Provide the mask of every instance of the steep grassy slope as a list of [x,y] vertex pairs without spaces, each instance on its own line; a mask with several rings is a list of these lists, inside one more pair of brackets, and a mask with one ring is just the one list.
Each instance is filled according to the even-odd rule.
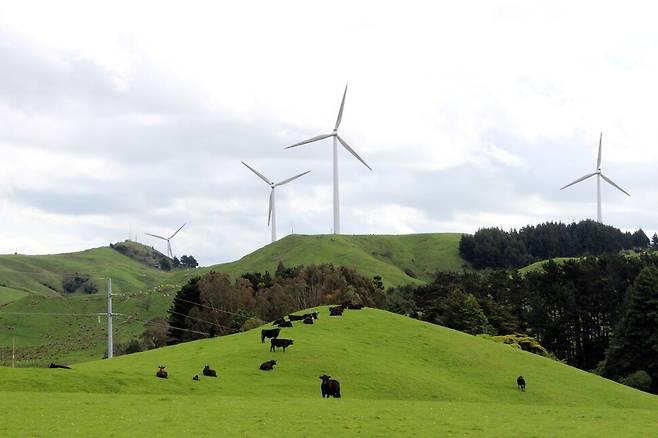
[[[459,256],[458,247],[461,234],[455,233],[391,235],[291,235],[252,253],[235,262],[217,265],[202,269],[220,271],[235,275],[255,271],[274,273],[279,262],[289,266],[330,263],[354,268],[366,277],[381,275],[386,286],[391,286],[412,283],[420,283],[431,280],[433,273],[439,270],[458,270],[468,264]],[[190,273],[182,272],[174,275],[181,277]]]
[[[297,325],[281,334],[296,341],[286,352],[269,353],[267,344],[260,344],[258,329],[237,335],[194,342],[105,361],[80,364],[69,370],[0,368],[0,409],[8,414],[0,429],[6,435],[79,434],[150,435],[213,434],[219,430],[226,436],[258,436],[397,435],[446,436],[450,434],[473,436],[610,436],[647,436],[651,433],[658,404],[657,398],[548,359],[486,340],[375,309],[348,312],[341,318],[330,318],[322,307],[320,318],[313,326]],[[341,381],[343,399],[320,400],[319,376],[326,372]],[[218,370],[219,377],[191,381],[206,363]],[[37,402],[41,412],[28,423],[17,418]],[[279,363],[273,372],[259,372],[258,364],[273,357]],[[514,378],[522,373],[528,383],[526,393],[517,391]],[[169,380],[153,377],[158,365],[167,365]]]

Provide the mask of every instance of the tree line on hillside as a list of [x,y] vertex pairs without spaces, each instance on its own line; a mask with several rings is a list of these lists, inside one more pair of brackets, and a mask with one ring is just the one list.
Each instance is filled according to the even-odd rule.
[[353,269],[345,267],[335,267],[329,264],[302,266],[287,268],[280,262],[275,274],[254,272],[245,274],[233,281],[226,273],[212,272],[189,280],[177,294],[169,312],[169,344],[202,338],[207,335],[212,336],[224,335],[256,327],[267,321],[271,321],[298,310],[347,300],[373,307],[382,307],[385,301],[384,288],[380,277],[369,279],[360,275]]
[[424,320],[474,334],[484,333],[499,335],[524,333],[534,337],[557,358],[584,370],[595,371],[603,375],[643,389],[658,393],[658,254],[645,254],[637,257],[625,257],[621,255],[607,255],[557,263],[551,260],[545,263],[542,270],[522,275],[515,271],[493,270],[480,272],[466,271],[459,273],[439,272],[431,284],[388,289],[386,306],[391,310]]
[[[534,226],[530,225],[517,230],[504,231],[498,228],[482,228],[473,235],[463,235],[460,241],[459,248],[460,255],[477,269],[488,268],[518,268],[540,260],[558,257],[575,257],[587,255],[613,254],[622,250],[639,249],[648,249],[651,242],[641,228],[633,233],[620,231],[619,229],[590,220],[568,224],[549,222]],[[654,245],[658,245],[658,236],[656,236]]]

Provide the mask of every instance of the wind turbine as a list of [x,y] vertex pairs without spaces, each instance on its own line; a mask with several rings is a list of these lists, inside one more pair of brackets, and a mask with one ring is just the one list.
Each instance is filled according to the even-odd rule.
[[286,149],[295,147],[327,138],[333,137],[333,219],[334,221],[333,234],[340,234],[340,217],[339,194],[338,159],[337,154],[338,150],[336,142],[340,142],[343,147],[372,171],[372,169],[355,151],[344,139],[339,136],[337,131],[340,125],[342,117],[347,89],[346,85],[335,126],[332,133],[319,135],[292,145],[286,147]]
[[268,227],[271,221],[271,236],[272,242],[276,242],[276,225],[275,202],[275,187],[281,186],[290,182],[310,172],[310,170],[276,183],[273,182],[250,166],[243,162],[241,163],[244,165],[257,175],[271,187],[271,190],[269,199],[268,222]]
[[597,163],[597,168],[596,172],[586,175],[561,188],[560,191],[566,188],[596,175],[597,177],[597,221],[602,224],[601,201],[601,178],[625,194],[631,197],[631,195],[624,190],[603,174],[601,170],[601,159],[602,137],[602,132],[601,132],[599,144]]
[[146,234],[153,237],[163,240],[167,241],[167,256],[173,260],[174,256],[171,245],[170,240],[174,238],[177,234],[186,224],[185,223],[179,228],[169,237],[168,238],[153,234],[149,233],[144,233]]

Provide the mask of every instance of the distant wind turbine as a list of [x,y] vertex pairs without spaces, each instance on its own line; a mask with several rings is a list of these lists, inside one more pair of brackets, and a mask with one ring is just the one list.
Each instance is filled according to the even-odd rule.
[[586,175],[561,188],[561,190],[578,183],[591,177],[597,175],[597,222],[602,223],[601,195],[601,178],[625,194],[631,197],[631,195],[624,190],[603,174],[601,170],[601,160],[602,138],[602,132],[601,132],[599,144],[597,164],[597,168],[596,172]]
[[340,216],[339,193],[338,159],[337,154],[338,150],[337,145],[337,141],[341,143],[343,147],[372,171],[372,168],[357,154],[353,148],[349,146],[345,140],[339,136],[337,131],[340,125],[342,117],[347,89],[346,85],[335,126],[332,133],[319,135],[314,137],[286,147],[286,149],[295,147],[327,138],[333,137],[333,219],[334,221],[333,234],[340,234]]
[[241,163],[244,165],[257,175],[271,187],[271,190],[269,199],[268,222],[268,227],[271,221],[271,236],[272,242],[276,242],[276,224],[275,201],[275,187],[281,186],[290,182],[305,175],[311,171],[307,171],[300,174],[276,183],[273,182],[250,166],[243,162]]
[[153,237],[163,240],[167,241],[167,256],[173,260],[174,256],[170,242],[177,234],[186,224],[184,223],[181,227],[176,230],[170,237],[164,237],[157,235],[149,233],[144,233],[146,234]]

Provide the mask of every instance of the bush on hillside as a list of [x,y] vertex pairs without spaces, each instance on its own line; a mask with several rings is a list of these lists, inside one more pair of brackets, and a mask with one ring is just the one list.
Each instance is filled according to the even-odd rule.
[[536,338],[525,334],[516,333],[512,334],[499,336],[488,336],[485,338],[498,342],[526,351],[546,357],[552,357],[552,354],[542,346]]
[[620,379],[619,382],[625,385],[644,391],[650,391],[652,383],[652,378],[647,372],[643,370],[639,370],[625,377]]

